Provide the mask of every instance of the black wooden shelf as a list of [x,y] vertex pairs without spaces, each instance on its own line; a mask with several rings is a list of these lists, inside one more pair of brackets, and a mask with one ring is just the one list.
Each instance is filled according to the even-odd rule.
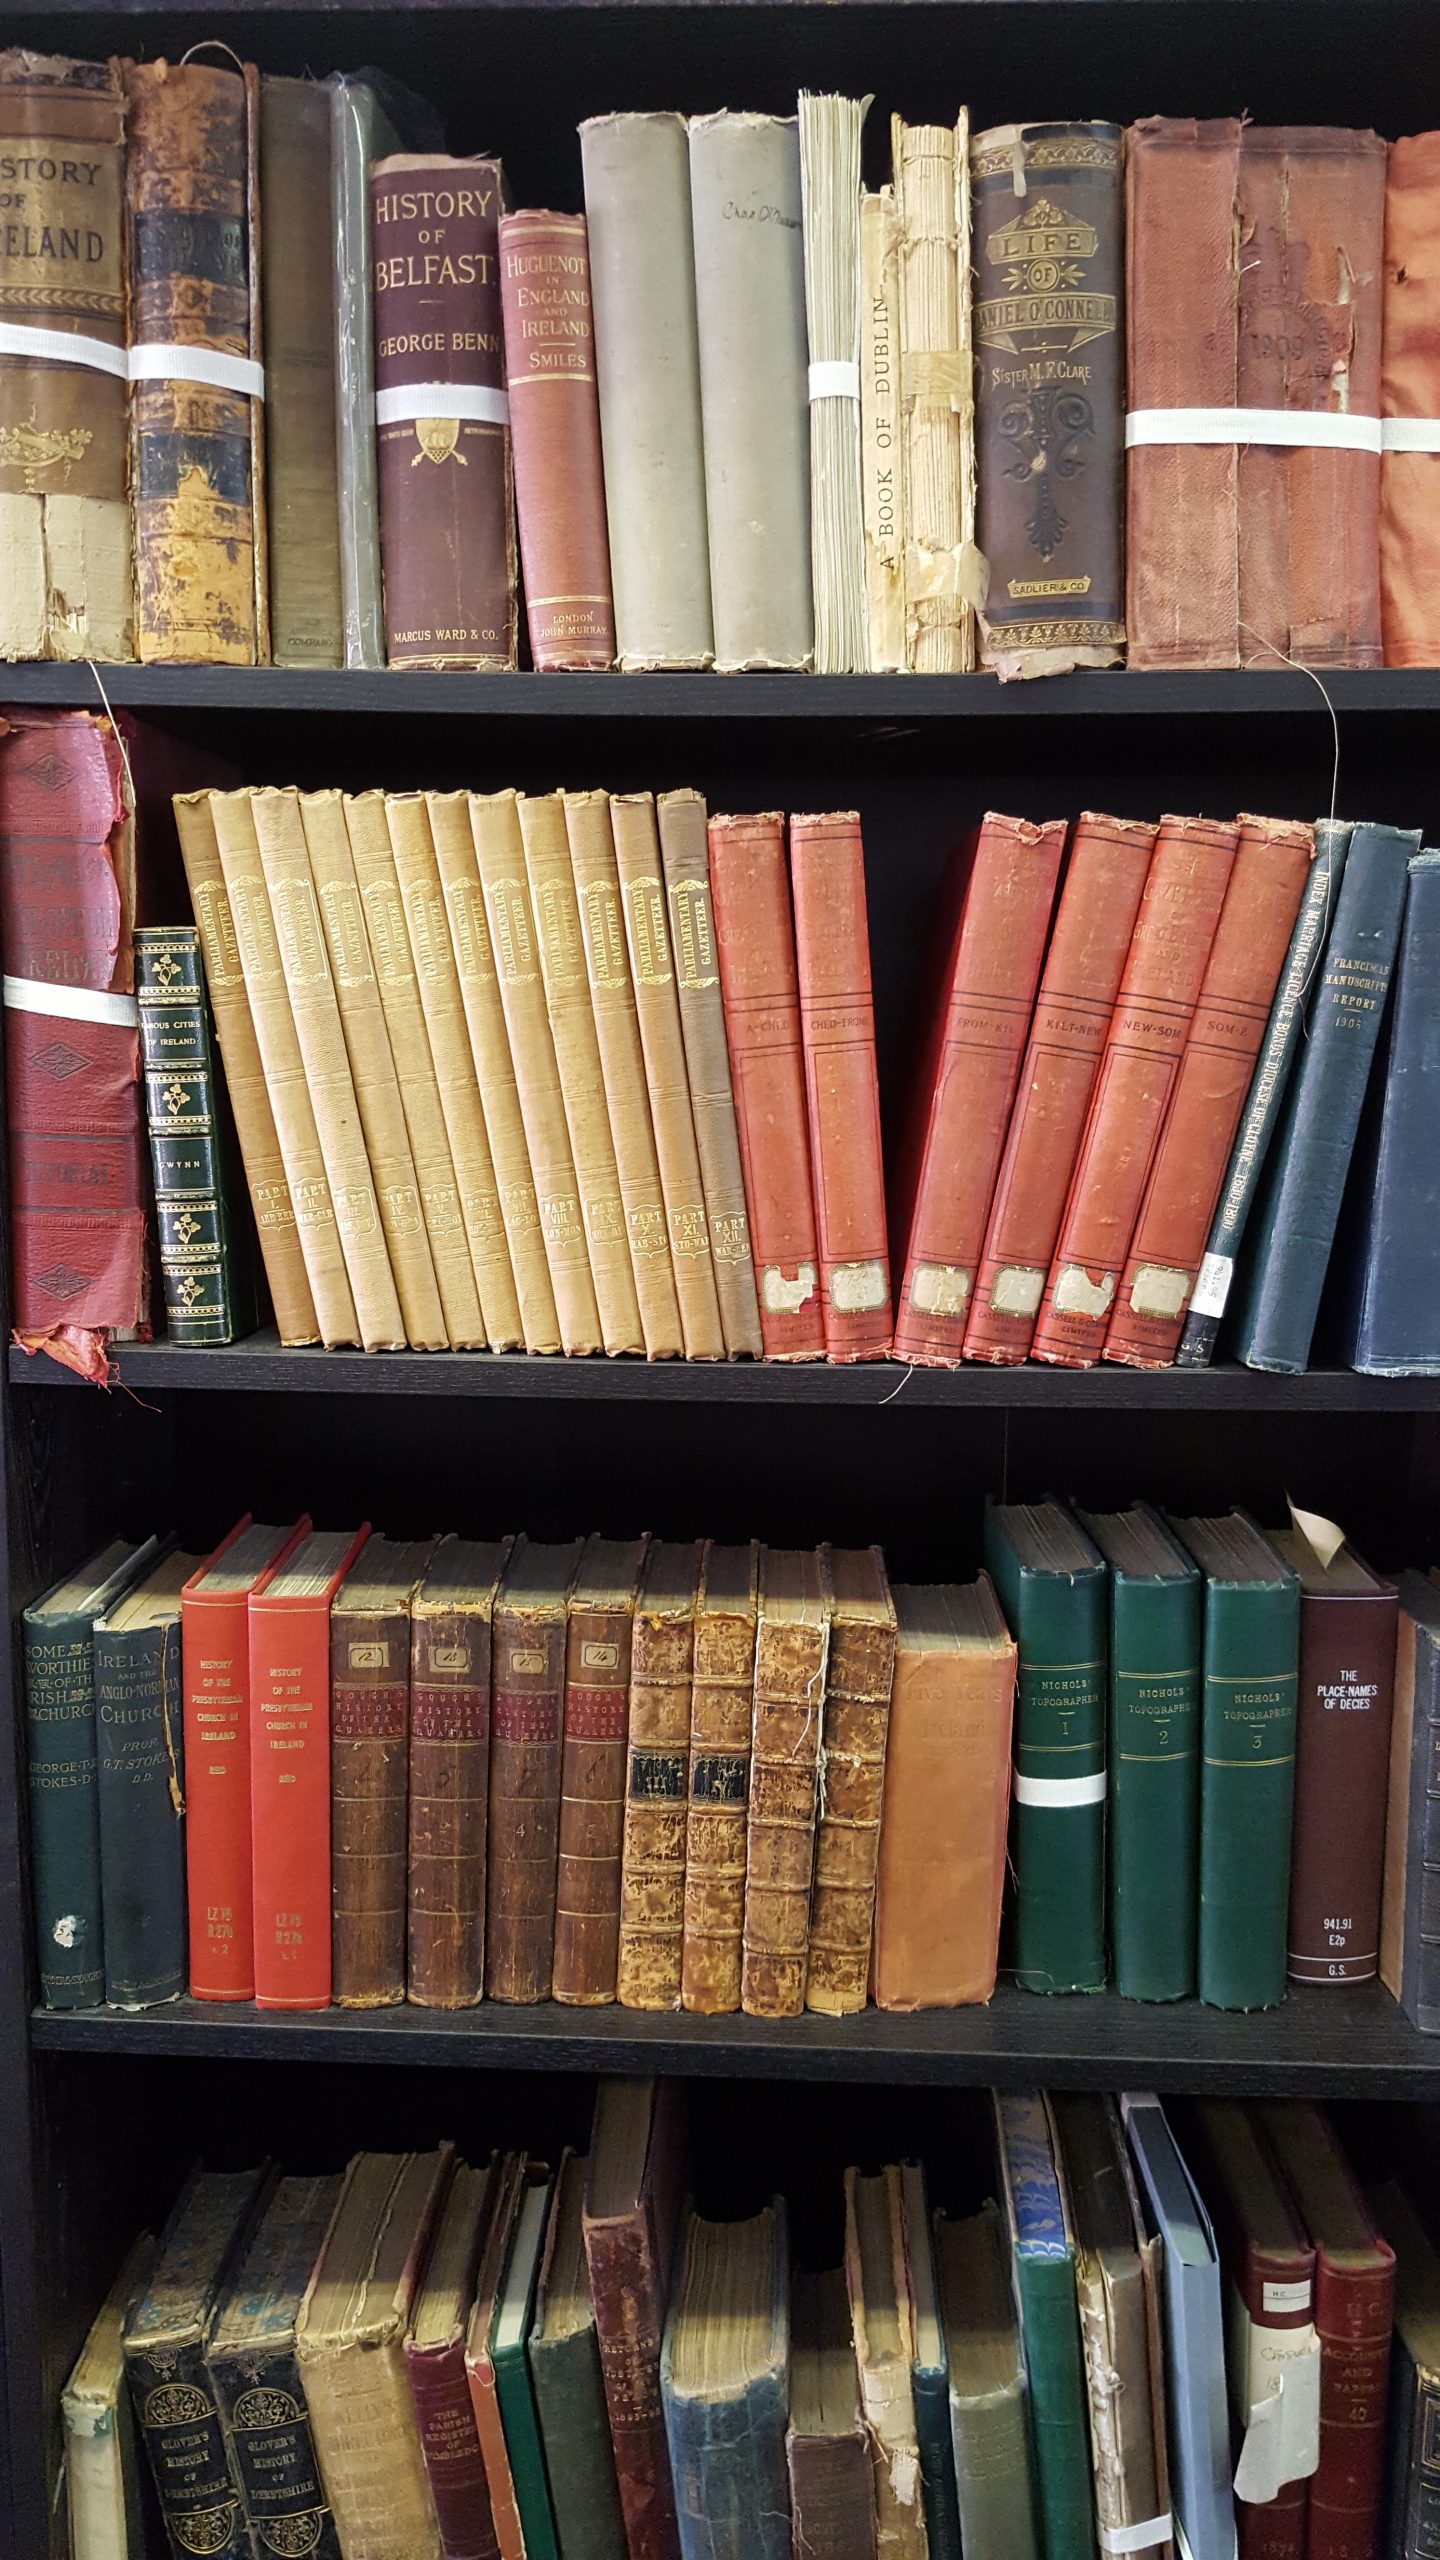
[[989,2007],[901,2015],[870,2010],[852,2018],[769,2021],[736,2016],[705,2018],[604,2008],[483,2006],[456,2014],[405,2006],[364,2013],[337,2009],[290,2015],[260,2012],[251,2006],[180,2001],[142,2013],[35,2011],[31,2043],[42,2051],[186,2056],[249,2063],[268,2060],[427,2065],[460,2068],[627,2072],[902,2084],[1115,2087],[1376,2098],[1440,2097],[1440,2039],[1419,2036],[1379,1984],[1295,1990],[1276,2011],[1237,2016],[1184,2003],[1156,2007],[1107,1995],[1047,1999],[1004,1988]]

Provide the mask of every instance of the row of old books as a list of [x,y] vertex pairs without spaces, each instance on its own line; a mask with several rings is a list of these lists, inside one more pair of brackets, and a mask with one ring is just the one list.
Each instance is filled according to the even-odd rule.
[[[679,2083],[602,2081],[586,2158],[564,2150],[557,2170],[527,2150],[359,2152],[342,2177],[194,2169],[159,2239],[135,2242],[63,2393],[73,2560],[145,2560],[140,2442],[174,2549],[231,2559],[295,2550],[341,2560],[951,2560],[1086,2560],[1097,2551],[1232,2560],[1237,2549],[1280,2560],[1420,2560],[1433,2511],[1440,2388],[1440,2270],[1428,2184],[1360,2172],[1323,2110],[1304,2101],[1178,2101],[1142,2094],[1001,2094],[962,2115],[940,2154],[874,2170],[809,2168],[793,2234],[783,2194],[748,2215],[695,2209]],[[755,2192],[776,2179],[774,2132],[751,2170]]]
[[1032,1993],[1101,1991],[1250,2011],[1280,2002],[1287,1984],[1383,1979],[1422,2029],[1440,2025],[1433,1882],[1440,1856],[1433,1743],[1440,1726],[1440,1587],[1415,1570],[1387,1582],[1315,1514],[1267,1537],[1244,1515],[1170,1519],[1144,1505],[1105,1515],[1046,1503],[988,1507],[984,1572],[973,1583],[890,1585],[880,1551],[639,1540],[415,1540],[241,1522],[211,1557],[116,1540],[27,1610],[25,1624],[33,1876],[41,1993],[51,2007],[144,2007],[183,1995],[280,2009],[544,2002],[773,2017],[953,2006],[992,1996],[1008,1864],[1007,1969]]
[[[531,656],[537,669],[710,667],[1044,674],[1080,665],[1437,664],[1435,537],[1440,296],[1424,251],[1440,217],[1440,138],[1180,119],[1001,127],[891,122],[891,183],[861,187],[862,101],[802,92],[797,115],[610,113],[579,128],[584,212],[508,211],[500,160],[446,156],[434,112],[374,73],[301,81],[195,61],[88,63],[16,52],[0,56],[0,122],[18,189],[0,249],[16,309],[0,343],[0,499],[11,571],[0,607],[0,655],[508,669],[518,663],[517,514]],[[218,224],[219,273],[194,264]],[[58,129],[84,148],[68,159],[44,147]]]

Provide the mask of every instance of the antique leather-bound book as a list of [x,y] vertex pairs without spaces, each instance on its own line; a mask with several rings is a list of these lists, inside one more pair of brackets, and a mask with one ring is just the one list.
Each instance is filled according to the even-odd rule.
[[102,1934],[106,2005],[132,2011],[181,1997],[187,1984],[183,1719],[180,1622],[182,1588],[204,1558],[162,1549],[162,1560],[111,1604],[93,1628]]
[[726,1348],[730,1356],[762,1354],[760,1322],[720,983],[709,873],[705,803],[697,792],[682,789],[660,795],[657,810],[679,1006],[718,1298]]
[[683,1335],[626,933],[607,792],[565,793],[564,808],[599,1057],[646,1353],[649,1358],[682,1356]]
[[791,816],[790,842],[798,984],[827,1360],[835,1363],[884,1358],[890,1354],[893,1330],[863,854],[858,814],[842,812],[824,816]]
[[905,522],[904,573],[907,666],[915,672],[966,672],[975,666],[974,604],[978,592],[975,535],[976,499],[968,115],[963,109],[955,125],[891,123],[893,203],[896,228]]
[[1298,822],[1241,817],[1236,855],[1188,1038],[1136,1223],[1105,1345],[1105,1358],[1140,1367],[1165,1367],[1174,1359],[1256,1057],[1264,1038],[1314,852],[1314,830]]
[[466,2332],[494,2198],[495,2167],[472,2167],[458,2161],[434,2227],[405,2338],[405,2364],[445,2560],[498,2560],[499,2547],[466,2369]]
[[806,1988],[806,2008],[835,2016],[863,2010],[867,1997],[888,1724],[896,1651],[896,1615],[880,1549],[826,1549],[834,1602],[824,1696],[820,1775],[820,1809],[817,1821]]
[[809,666],[814,637],[811,589],[808,369],[799,142],[796,119],[725,111],[689,119],[688,138],[714,655],[716,671]]
[[1122,453],[1125,349],[1122,274],[1124,135],[1114,124],[1081,122],[1007,126],[977,134],[969,147],[975,272],[976,438],[980,461],[978,541],[991,574],[981,620],[982,662],[1007,679],[1117,663],[1125,642]]
[[1437,207],[1440,203],[1440,132],[1400,137],[1389,145],[1385,186],[1381,400],[1385,441],[1380,470],[1379,551],[1381,623],[1385,664],[1391,666],[1440,665],[1440,465],[1433,422],[1440,413],[1440,259],[1436,256]]
[[1102,2551],[1125,2542],[1169,2560],[1175,2546],[1171,2530],[1162,2362],[1158,2323],[1161,2244],[1145,2234],[1134,2177],[1113,2099],[1095,2092],[1055,2092],[1050,2101],[1057,2138],[1058,2163],[1075,2240],[1077,2297],[1088,2394],[1097,2530]]
[[584,2238],[629,2560],[680,2560],[675,2498],[661,2402],[660,2355],[684,2178],[684,2114],[682,2084],[672,2080],[602,2078],[596,2096],[583,2215]]
[[436,1546],[411,1602],[407,1998],[418,2005],[450,2009],[478,2004],[483,1994],[492,1632],[496,1595],[510,1541],[479,1543],[446,1535]]
[[785,854],[783,816],[770,813],[755,817],[715,817],[708,822],[709,866],[725,1023],[758,1291],[763,1352],[768,1359],[820,1359],[825,1350],[791,896]]
[[653,796],[642,793],[611,797],[611,818],[622,907],[686,1358],[722,1359],[726,1352],[709,1231],[666,906],[665,887]]
[[183,1588],[181,1608],[189,1971],[189,1996],[204,2000],[253,1999],[254,1993],[248,1597],[262,1576],[303,1534],[302,1529],[255,1525],[247,1514]]
[[681,2007],[702,2014],[728,2013],[740,2008],[747,1827],[760,1547],[706,1544],[696,1600],[681,1986]]
[[713,656],[695,270],[686,121],[679,113],[607,114],[584,120],[579,129],[588,234],[605,491],[618,661],[622,669],[705,667]]
[[251,2547],[236,2462],[205,2366],[205,2349],[225,2286],[265,2188],[264,2166],[237,2172],[192,2171],[169,2216],[148,2282],[126,2313],[123,2334],[124,2360],[131,2398],[172,2550],[190,2553],[198,2549],[214,2560],[248,2560]]
[[341,2560],[339,2538],[322,2481],[295,2349],[295,2327],[302,2299],[341,2192],[340,2176],[296,2176],[274,2181],[233,2267],[206,2340],[205,2369],[216,2408],[229,2440],[254,2551],[268,2555],[299,2549],[317,2560]]
[[260,254],[266,385],[265,484],[272,662],[280,666],[339,667],[343,662],[336,420],[336,347],[334,250],[329,223],[314,216],[316,192],[326,204],[332,197],[332,113],[330,93],[318,82],[265,75],[260,82]]
[[555,2180],[528,2341],[529,2368],[561,2560],[624,2560],[626,2545],[605,2398],[594,2308],[584,2247],[583,2206],[588,2160],[566,2149]]
[[1019,1364],[1028,1354],[1072,1174],[1154,846],[1155,826],[1085,811],[1076,823],[999,1164],[965,1332],[964,1356],[1003,1365]]
[[1090,1104],[1032,1344],[1033,1356],[1061,1365],[1085,1367],[1099,1359],[1148,1176],[1183,1057],[1237,848],[1238,827],[1199,819],[1168,817],[1162,820]]
[[395,666],[507,671],[516,663],[516,584],[512,478],[499,277],[498,224],[505,186],[499,160],[402,152],[370,164],[380,533],[388,661]]
[[434,1541],[398,1543],[377,1535],[369,1539],[334,1596],[331,1609],[331,1847],[333,1997],[341,2007],[367,2008],[400,2002],[405,1996],[411,1621],[413,1595],[429,1564]]
[[485,1989],[487,1998],[524,2004],[550,1997],[553,1967],[568,1596],[582,1555],[582,1543],[542,1545],[521,1536],[515,1541],[497,1594],[492,1631],[491,1735]]
[[799,2016],[804,2008],[819,1768],[820,1714],[829,1651],[832,1591],[825,1552],[766,1548],[762,1555],[757,1636],[742,1965],[742,2007],[750,2016]]
[[676,2489],[677,2517],[683,2560],[790,2560],[792,2545],[785,2454],[789,2364],[789,2273],[785,2200],[778,2198],[753,2216],[737,2221],[709,2221],[690,2210],[680,2244],[661,2361],[662,2395]]
[[[6,562],[0,606],[0,659],[128,659],[133,653],[129,508],[127,499],[125,354],[127,281],[124,236],[124,99],[119,66],[16,50],[0,53],[0,149],[5,159],[9,219],[0,238],[0,308],[38,336],[28,352],[0,355],[0,554]],[[41,331],[91,340],[84,364],[47,361]]]
[[[143,661],[251,664],[265,654],[257,602],[257,546],[263,536],[261,401],[247,390],[259,344],[259,315],[254,296],[252,74],[192,61],[173,64],[125,62],[131,367],[130,476],[136,587],[136,653]],[[194,349],[198,364],[219,358],[231,384],[166,374],[165,349]],[[135,377],[136,350],[147,350],[146,371]]]
[[531,657],[537,671],[610,668],[615,656],[615,631],[601,446],[587,229],[584,216],[526,209],[501,216],[498,236],[508,398],[510,402],[516,506]]
[[914,2305],[905,2248],[901,2172],[892,2166],[877,2175],[865,2176],[852,2167],[845,2170],[845,2270],[861,2404],[870,2449],[878,2551],[893,2560],[927,2560],[928,2549],[912,2383],[914,2348]]
[[964,871],[952,933],[951,951],[927,1048],[915,1079],[910,1149],[896,1185],[895,1243],[903,1274],[896,1326],[895,1355],[924,1365],[958,1366],[964,1351],[993,1189],[1031,1018],[1066,832],[1064,820],[1039,824],[988,813],[955,868]]
[[1346,1543],[1325,1562],[1294,1529],[1269,1533],[1269,1541],[1298,1576],[1301,1587],[1299,1677],[1297,1702],[1294,1835],[1287,1942],[1287,1977],[1322,1982],[1371,1980],[1378,1969],[1379,1926],[1395,1669],[1398,1601],[1395,1586],[1376,1575]]
[[191,925],[136,927],[133,943],[150,1154],[167,1336],[187,1345],[226,1344],[253,1330],[259,1317],[248,1256],[248,1229],[237,1221],[231,1200],[231,1148],[223,1088],[217,1085],[204,997],[198,930]]
[[123,2325],[131,2304],[147,2283],[155,2253],[154,2235],[144,2232],[133,2242],[91,2324],[60,2396],[67,2506],[73,2550],[82,2555],[127,2554],[140,2550],[145,2529],[142,2511],[137,2430],[123,2362]]
[[618,1541],[589,1537],[569,1594],[552,1997],[574,2005],[602,2005],[615,1999],[621,1911],[621,1883],[633,1623],[647,1540]]
[[296,1545],[262,1579],[249,1598],[249,1653],[252,1865],[256,2005],[261,2009],[327,2008],[332,1984],[330,1717],[330,1603],[368,1535],[368,1530],[314,1533],[304,1518]]
[[811,2274],[797,2268],[792,2276],[789,2417],[786,2452],[792,2524],[797,2547],[811,2560],[876,2560],[875,2507],[869,2450],[860,2408],[858,2380],[844,2277],[840,2268]]
[[622,2006],[647,2009],[679,2008],[681,1998],[694,1644],[704,1551],[699,1543],[655,1542],[647,1552],[634,1606],[620,1890],[619,1954],[615,1993]]
[[905,672],[905,499],[900,412],[902,349],[899,300],[898,227],[893,186],[860,192],[861,285],[861,344],[860,389],[865,572],[870,671]]

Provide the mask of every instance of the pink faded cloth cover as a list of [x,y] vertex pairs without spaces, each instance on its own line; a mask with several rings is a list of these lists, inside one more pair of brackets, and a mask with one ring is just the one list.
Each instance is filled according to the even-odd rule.
[[[1385,208],[1382,410],[1386,420],[1440,420],[1440,132],[1399,138],[1390,149]],[[1440,667],[1440,452],[1386,451],[1381,464],[1380,537],[1381,611],[1386,665]]]

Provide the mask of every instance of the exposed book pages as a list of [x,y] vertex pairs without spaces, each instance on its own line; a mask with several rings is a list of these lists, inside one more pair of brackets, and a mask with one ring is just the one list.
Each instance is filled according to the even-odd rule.
[[[1440,627],[1436,620],[1436,598],[1440,588],[1439,518],[1434,501],[1440,482],[1435,454],[1428,449],[1427,422],[1440,410],[1440,378],[1436,365],[1437,327],[1440,323],[1440,281],[1428,255],[1440,199],[1440,136],[1433,132],[1391,140],[1386,162],[1381,350],[1381,410],[1398,441],[1380,456],[1379,565],[1382,640],[1386,666],[1434,666],[1440,662]],[[1419,449],[1406,449],[1411,434]]]
[[800,91],[799,111],[810,405],[811,542],[815,624],[815,670],[821,674],[863,671],[870,664],[860,418],[860,357],[861,353],[860,148],[866,102]]
[[603,2374],[584,2243],[583,2206],[588,2160],[566,2151],[554,2182],[527,2350],[560,2560],[624,2560],[626,2544],[605,2402]]
[[914,2353],[914,2307],[906,2259],[900,2170],[890,2167],[877,2176],[845,2171],[845,2270],[862,2409],[870,2450],[878,2552],[894,2560],[926,2560],[928,2547],[911,2376]]
[[806,2007],[835,2016],[866,2007],[889,1715],[896,1654],[896,1613],[879,1548],[826,1550],[834,1602],[824,1698],[817,1824],[806,1985]]
[[833,1602],[825,1552],[766,1548],[762,1554],[757,1634],[742,1962],[742,2006],[748,2015],[799,2017],[805,2006],[821,1722],[815,1702],[823,1696]]
[[534,2395],[525,2348],[532,2324],[539,2269],[548,2224],[552,2182],[545,2164],[527,2159],[516,2203],[512,2235],[492,2319],[490,2337],[497,2401],[514,2488],[525,2560],[560,2560]]
[[485,1991],[489,1999],[523,2003],[548,1999],[552,1983],[562,1755],[567,1602],[582,1553],[581,1542],[544,1544],[517,1537],[496,1596],[492,1643],[490,1788]]
[[706,807],[699,793],[682,789],[659,795],[657,816],[680,1017],[721,1322],[728,1356],[761,1356],[762,1338],[721,989],[708,861]]
[[785,2452],[790,2337],[787,2223],[784,2202],[780,2198],[745,2222],[712,2222],[691,2211],[687,2217],[662,2355],[661,2384],[676,2494],[681,2560],[790,2560],[791,2535]]
[[405,1994],[407,1895],[407,1814],[412,1600],[430,1562],[433,1540],[399,1543],[377,1535],[369,1539],[334,1596],[331,1608],[331,1832],[332,1996],[341,2007],[370,2008],[400,2002]]
[[328,224],[310,219],[315,190],[333,204],[331,97],[318,82],[264,75],[260,81],[260,191],[261,291],[266,379],[265,480],[272,661],[279,667],[339,667],[343,662],[335,381],[334,254]]
[[1084,2369],[1076,2290],[1075,2243],[1056,2155],[1056,2133],[1049,2103],[1041,2094],[996,2092],[993,2097],[1003,2223],[1030,2397],[1030,2427],[1044,2549],[1086,2555],[1094,2546],[1094,2495],[1086,2414]]
[[681,1986],[682,2007],[705,2015],[732,2012],[740,2007],[754,1673],[760,1551],[758,1544],[726,1546],[705,1542],[695,1620]]
[[684,2173],[682,2108],[677,2084],[646,2079],[601,2079],[597,2093],[583,2214],[584,2235],[626,2541],[632,2560],[680,2560],[676,2505],[662,2411],[660,2354]]
[[621,1878],[616,1996],[623,2006],[645,2010],[680,2007],[695,1620],[704,1551],[699,1543],[654,1542],[648,1550],[634,1604]]
[[1415,2025],[1428,2033],[1440,2031],[1440,1937],[1434,1921],[1436,1871],[1440,1865],[1440,1697],[1440,1592],[1434,1580],[1409,1570],[1400,1576],[1392,1731],[1388,1784],[1379,1963],[1381,1979]]
[[249,1627],[248,1604],[253,1589],[293,1544],[298,1529],[254,1524],[247,1514],[181,1591],[181,1617],[190,1996],[206,2000],[251,1999],[254,1995]]
[[902,344],[899,290],[899,240],[893,185],[861,193],[861,348],[860,381],[864,547],[870,671],[903,672],[906,668],[904,555],[906,522],[901,413]]
[[1058,2092],[1050,2100],[1076,2248],[1076,2280],[1087,2389],[1098,2530],[1102,2549],[1126,2533],[1136,2548],[1155,2551],[1165,2560],[1173,2551],[1166,2449],[1164,2393],[1158,2320],[1159,2246],[1144,2233],[1129,2159],[1113,2101],[1096,2093]]
[[1269,1533],[1269,1542],[1298,1576],[1301,1593],[1296,1739],[1294,1835],[1287,1945],[1288,1978],[1321,1981],[1369,1980],[1376,1972],[1397,1633],[1396,1586],[1378,1576],[1346,1542],[1326,1562],[1298,1529]]
[[876,2526],[869,2446],[860,2406],[858,2375],[843,2269],[812,2274],[796,2269],[791,2281],[791,2358],[786,2452],[792,2525],[796,2546],[817,2560],[876,2560]]
[[60,2397],[72,2560],[130,2560],[144,2548],[135,2424],[125,2373],[121,2335],[131,2303],[147,2282],[156,2252],[153,2236],[144,2233],[134,2242],[93,2322]]
[[262,2195],[267,2171],[257,2168],[233,2173],[194,2171],[182,2190],[161,2235],[153,2268],[123,2315],[123,2354],[134,2414],[152,2474],[168,2537],[181,2552],[201,2549],[215,2560],[248,2560],[250,2541],[235,2458],[206,2372],[205,2348],[225,2284]]
[[206,2341],[206,2369],[218,2412],[230,2443],[253,2547],[257,2553],[278,2554],[296,2546],[321,2560],[341,2560],[340,2541],[322,2481],[296,2356],[295,2328],[306,2286],[340,2196],[339,2176],[282,2177],[271,2187],[229,2279]]
[[576,2005],[605,2004],[615,1999],[622,1913],[622,1848],[624,1839],[634,1613],[648,1542],[588,1538],[569,1594],[552,1998]]
[[94,1622],[94,1669],[102,1931],[107,2005],[140,2010],[182,1996],[187,1982],[183,1702],[180,1633],[181,1593],[203,1558],[176,1550],[170,1553]]
[[1433,1013],[1431,996],[1440,959],[1440,855],[1431,849],[1412,857],[1379,1107],[1372,1143],[1357,1152],[1357,1173],[1365,1188],[1352,1209],[1358,1275],[1353,1283],[1348,1349],[1353,1367],[1367,1375],[1432,1375],[1440,1370],[1440,1321],[1437,1317],[1435,1164],[1440,1123],[1440,1060],[1428,1035]]
[[961,2545],[950,2409],[948,2347],[942,2318],[925,2169],[920,2161],[911,2161],[899,2169],[903,2250],[913,2312],[912,2389],[929,2560],[960,2560]]
[[615,659],[616,643],[601,448],[587,225],[583,215],[527,210],[501,216],[499,228],[500,280],[519,534],[530,650],[535,670],[608,669]]
[[1155,2234],[1163,2250],[1160,2302],[1163,2320],[1170,2485],[1178,2545],[1182,2533],[1194,2560],[1236,2560],[1236,2533],[1226,2392],[1224,2309],[1219,2258],[1210,2221],[1158,2098],[1146,2093],[1127,2093],[1118,2100],[1135,2164],[1147,2232]]
[[935,2214],[934,2241],[949,2378],[949,2418],[962,2550],[969,2560],[1040,2560],[1026,2413],[1027,2387],[1016,2308],[998,2212],[992,2203],[977,2215],[957,2221]]
[[476,2005],[483,1994],[492,1634],[494,1605],[511,1541],[482,1543],[446,1536],[439,1541],[411,1603],[407,1997],[421,2006],[456,2008]]
[[331,1997],[330,1607],[336,1591],[368,1534],[368,1525],[352,1531],[314,1533],[303,1517],[295,1544],[255,1590],[249,1603],[252,1851],[256,2003],[261,2009],[323,2009]]
[[498,2548],[487,2481],[465,2364],[466,2332],[494,2198],[496,2169],[457,2162],[433,2229],[404,2344],[405,2366],[445,2560],[496,2560]]
[[892,186],[898,249],[905,521],[904,576],[906,663],[913,672],[968,672],[975,664],[974,608],[983,595],[983,575],[975,544],[975,454],[971,296],[969,124],[963,109],[954,127],[891,120]]

